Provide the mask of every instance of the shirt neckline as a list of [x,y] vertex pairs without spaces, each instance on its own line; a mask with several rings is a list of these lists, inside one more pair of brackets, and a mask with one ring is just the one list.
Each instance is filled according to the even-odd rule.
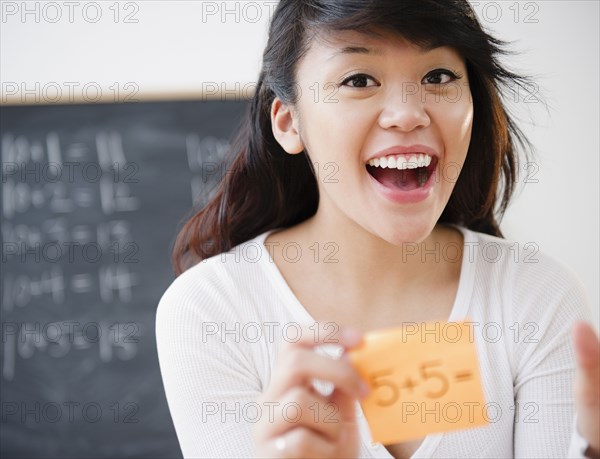
[[[477,234],[465,227],[454,224],[448,224],[461,232],[463,236],[463,254],[457,291],[451,311],[447,319],[448,322],[456,322],[465,320],[471,303],[477,260],[475,253],[477,246]],[[315,319],[302,304],[293,292],[274,261],[268,248],[264,243],[270,234],[284,228],[275,228],[262,233],[253,239],[259,244],[261,249],[266,251],[267,257],[260,257],[259,263],[274,282],[274,285],[282,296],[288,301],[284,304],[289,305],[293,315],[310,324],[314,323]],[[431,457],[446,432],[439,432],[426,435],[418,448],[410,458],[425,457]],[[386,459],[394,459],[384,446],[379,446],[377,454],[383,453]],[[362,442],[366,449],[375,457],[372,445],[361,436]],[[474,252],[466,249],[471,247],[475,247]],[[357,402],[358,408],[362,410]]]
[[[473,252],[466,250],[466,247],[476,247],[476,242],[477,238],[474,232],[462,226],[448,224],[461,232],[463,236],[463,257],[461,261],[461,269],[459,277],[459,282],[453,305],[447,321],[452,322],[464,320],[469,307],[473,288],[476,259]],[[260,249],[266,251],[267,257],[260,257],[259,263],[266,271],[274,281],[275,286],[294,308],[291,312],[295,315],[300,315],[303,319],[308,320],[311,324],[316,321],[293,292],[274,261],[268,248],[264,243],[270,234],[284,228],[275,228],[262,233],[253,240],[260,245]]]

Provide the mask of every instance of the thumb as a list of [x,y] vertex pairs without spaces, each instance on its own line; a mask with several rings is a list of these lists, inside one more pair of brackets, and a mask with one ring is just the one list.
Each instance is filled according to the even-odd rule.
[[596,334],[590,325],[584,322],[577,322],[572,329],[572,333],[574,344],[577,363],[575,379],[575,391],[578,408],[583,410],[591,408],[596,409],[600,401],[600,395],[599,391],[600,383],[600,343]]
[[579,321],[575,323],[572,328],[572,337],[574,345],[577,363],[580,370],[588,376],[593,376],[598,378],[600,370],[600,342],[594,330],[588,323]]
[[597,335],[592,327],[584,322],[576,322],[572,328],[572,333],[577,363],[575,379],[575,398],[578,415],[577,427],[582,436],[587,439],[593,451],[598,452],[600,445],[600,425],[598,417],[598,408],[600,404],[600,343]]

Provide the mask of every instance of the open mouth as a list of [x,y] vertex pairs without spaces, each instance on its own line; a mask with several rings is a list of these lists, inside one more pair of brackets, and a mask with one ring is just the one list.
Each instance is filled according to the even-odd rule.
[[436,156],[421,155],[403,156],[396,156],[381,158],[369,161],[366,166],[367,172],[379,182],[389,188],[393,188],[405,191],[409,191],[424,187],[435,170],[438,160]]

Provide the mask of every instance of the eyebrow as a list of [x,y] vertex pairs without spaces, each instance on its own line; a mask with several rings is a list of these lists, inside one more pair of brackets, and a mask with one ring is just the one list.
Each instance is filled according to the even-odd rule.
[[[338,56],[343,55],[355,54],[376,55],[383,55],[383,51],[378,48],[368,48],[360,46],[348,46],[339,49],[334,52],[327,60],[328,61]],[[425,54],[436,49],[442,46],[431,46],[429,47],[422,47],[420,51],[421,54]]]
[[348,46],[337,50],[326,60],[329,60],[340,55],[355,54],[380,55],[383,54],[381,50],[377,48],[373,49],[359,46]]

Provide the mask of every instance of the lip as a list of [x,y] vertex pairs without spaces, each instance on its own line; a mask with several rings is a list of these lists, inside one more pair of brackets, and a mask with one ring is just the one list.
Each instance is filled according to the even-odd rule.
[[436,150],[430,147],[424,145],[418,144],[409,146],[402,146],[398,145],[387,148],[376,153],[374,155],[367,159],[366,163],[367,162],[373,159],[393,155],[402,155],[424,153],[430,156],[438,158],[440,156]]
[[[373,186],[378,193],[391,202],[399,204],[414,204],[425,200],[433,193],[433,189],[437,178],[437,174],[438,164],[436,164],[430,176],[423,186],[412,190],[406,191],[396,188],[388,188],[374,178],[369,172],[365,170]],[[423,154],[428,152],[422,150]],[[437,161],[437,158],[433,160],[437,162]]]

